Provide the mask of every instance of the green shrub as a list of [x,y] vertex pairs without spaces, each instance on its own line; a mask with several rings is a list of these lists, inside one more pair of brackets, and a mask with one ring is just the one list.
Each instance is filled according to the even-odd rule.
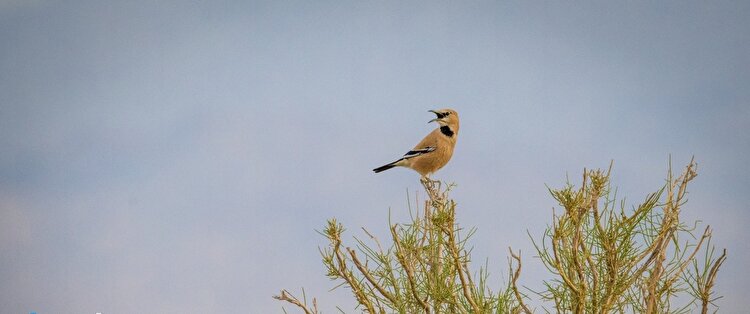
[[[321,250],[322,260],[329,278],[350,289],[362,312],[377,313],[532,313],[527,303],[531,296],[538,297],[547,307],[542,311],[562,313],[681,313],[699,309],[705,314],[717,298],[712,291],[718,270],[726,258],[726,249],[717,257],[710,243],[711,231],[709,226],[696,238],[688,226],[680,221],[680,212],[685,203],[688,184],[696,177],[696,165],[692,160],[680,176],[673,178],[671,168],[665,186],[646,197],[644,202],[627,211],[624,202],[618,201],[610,185],[610,170],[584,170],[581,186],[577,188],[569,182],[561,189],[549,189],[551,195],[562,207],[562,213],[553,212],[553,221],[538,241],[532,240],[541,261],[553,277],[543,282],[544,291],[524,293],[516,285],[521,272],[521,256],[510,250],[508,282],[496,293],[487,286],[488,277],[486,267],[480,267],[477,273],[470,271],[470,251],[467,242],[475,230],[463,230],[455,220],[456,203],[448,197],[451,187],[436,181],[422,180],[429,198],[408,224],[390,224],[391,245],[384,249],[379,240],[366,231],[370,244],[355,237],[356,249],[344,246],[342,239],[345,228],[334,219],[330,219],[321,233],[330,244]],[[274,298],[296,305],[306,313],[318,313],[316,299],[309,305],[304,297],[300,300],[285,290]],[[690,300],[677,307],[677,297]]]

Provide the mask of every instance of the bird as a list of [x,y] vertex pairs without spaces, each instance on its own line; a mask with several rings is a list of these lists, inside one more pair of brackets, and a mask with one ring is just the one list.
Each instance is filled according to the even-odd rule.
[[399,159],[372,170],[377,173],[396,167],[407,167],[419,173],[424,180],[447,164],[452,157],[458,134],[459,128],[459,120],[457,112],[452,109],[428,110],[438,116],[427,123],[437,122],[439,127],[434,130],[422,139],[414,148],[410,150]]

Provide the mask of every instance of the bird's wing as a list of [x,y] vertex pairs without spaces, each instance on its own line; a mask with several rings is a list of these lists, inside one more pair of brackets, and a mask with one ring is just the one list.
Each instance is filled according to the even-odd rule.
[[410,150],[410,151],[405,154],[402,158],[402,160],[404,159],[408,159],[427,154],[432,152],[436,150],[436,146],[428,146],[423,148]]

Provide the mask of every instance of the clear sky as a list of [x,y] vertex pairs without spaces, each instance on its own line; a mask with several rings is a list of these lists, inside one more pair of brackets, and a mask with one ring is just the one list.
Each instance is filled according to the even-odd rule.
[[0,2],[0,313],[280,313],[282,304],[270,298],[282,288],[317,296],[323,310],[333,313],[335,304],[351,312],[352,303],[345,289],[328,292],[336,284],[325,278],[317,249],[326,243],[315,231],[334,216],[348,227],[348,236],[362,235],[361,226],[386,239],[389,208],[395,222],[407,220],[407,189],[412,197],[419,186],[417,173],[400,168],[376,175],[370,170],[400,156],[432,129],[427,110],[450,107],[460,112],[461,127],[454,159],[434,177],[459,184],[452,195],[459,204],[458,218],[465,227],[476,226],[474,260],[481,262],[488,258],[496,289],[503,280],[508,246],[522,250],[525,263],[521,283],[536,289],[547,276],[534,256],[526,231],[539,237],[556,205],[544,186],[562,186],[567,175],[576,183],[583,168],[606,167],[614,159],[613,182],[632,205],[663,185],[670,154],[676,168],[681,169],[694,154],[700,168],[683,214],[686,221],[698,219],[714,227],[715,245],[728,248],[730,256],[719,275],[717,288],[723,313],[738,313],[748,309],[750,212],[750,1],[568,2],[494,1],[461,2],[361,1],[202,1],[4,1]]

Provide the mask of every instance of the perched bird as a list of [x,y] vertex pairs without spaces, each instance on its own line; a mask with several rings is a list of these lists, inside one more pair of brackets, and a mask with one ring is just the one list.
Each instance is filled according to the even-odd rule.
[[429,110],[438,116],[429,122],[437,122],[440,126],[430,133],[418,144],[399,159],[395,161],[372,170],[377,173],[399,166],[410,168],[418,172],[424,178],[437,171],[447,164],[451,157],[456,143],[459,127],[459,119],[456,111],[451,109]]

